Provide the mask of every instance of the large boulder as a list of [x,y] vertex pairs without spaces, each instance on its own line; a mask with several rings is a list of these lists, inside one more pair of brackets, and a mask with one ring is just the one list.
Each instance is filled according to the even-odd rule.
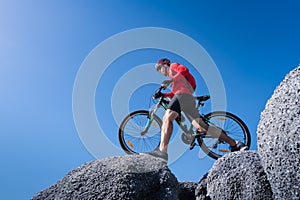
[[242,151],[228,154],[217,160],[208,174],[207,180],[207,195],[212,199],[233,200],[231,199],[239,200],[237,199],[244,200],[248,199],[251,200],[260,200],[258,199],[265,200],[272,199],[272,193],[271,188],[266,175],[263,168],[260,163],[260,158],[256,151]]
[[300,199],[300,66],[289,73],[277,88],[272,96],[267,103],[265,110],[262,113],[260,122],[258,126],[258,152],[261,157],[261,161],[270,182],[274,195],[274,199]]
[[179,193],[179,199],[182,200],[196,200],[195,194],[195,190],[198,184],[199,183],[191,182],[183,182],[179,183],[180,190]]
[[195,190],[195,194],[196,200],[210,200],[212,199],[208,196],[207,195],[207,179],[208,173],[206,173],[199,182],[198,185]]
[[148,200],[156,200],[167,199],[174,200],[178,199],[179,188],[179,184],[176,178],[165,165],[161,160],[147,155],[142,156],[134,155],[127,155],[125,156],[109,158],[101,160],[96,160],[85,164],[67,174],[64,178],[52,186],[42,191],[32,198],[33,200],[42,199],[96,199],[137,200],[143,199]]

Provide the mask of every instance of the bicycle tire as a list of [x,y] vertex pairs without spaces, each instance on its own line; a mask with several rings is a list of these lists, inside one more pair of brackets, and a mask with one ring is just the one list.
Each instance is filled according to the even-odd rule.
[[[214,126],[220,128],[225,131],[226,134],[233,139],[242,142],[250,148],[251,142],[251,136],[248,128],[244,122],[240,118],[233,114],[228,112],[218,111],[205,114],[204,118],[210,126]],[[204,138],[198,137],[197,140],[200,146],[205,153],[214,159],[218,159],[226,154],[231,152],[228,144],[219,140],[218,138]]]
[[118,135],[120,144],[122,148],[126,153],[131,154],[136,154],[144,152],[148,152],[152,151],[159,146],[160,142],[161,131],[162,123],[161,119],[155,114],[153,116],[153,121],[151,124],[150,128],[145,135],[140,135],[147,122],[149,118],[149,111],[145,110],[139,110],[131,113],[126,116],[122,121],[120,125]]

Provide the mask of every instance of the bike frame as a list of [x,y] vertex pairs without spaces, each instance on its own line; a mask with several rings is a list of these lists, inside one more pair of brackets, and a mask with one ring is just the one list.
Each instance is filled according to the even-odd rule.
[[[158,102],[153,109],[148,112],[150,113],[149,120],[144,131],[147,131],[149,128],[154,118],[155,117],[153,117],[157,110],[161,107],[165,108],[163,109],[165,110],[169,109],[168,108],[169,101],[166,100],[162,97],[160,97]],[[176,122],[179,126],[184,132],[189,134],[193,134],[193,126],[191,123],[189,128],[186,127],[188,126],[184,123],[182,123],[180,117],[175,120]],[[200,102],[202,101],[198,100],[197,107],[195,108],[199,109],[200,105],[202,106],[205,104]],[[201,116],[207,124],[209,122],[208,119],[205,118],[204,115],[200,114],[200,118]]]
[[[137,132],[133,131],[136,136],[146,142],[148,138],[148,133],[150,131],[155,130],[156,134],[158,133],[157,128],[161,129],[162,121],[160,117],[156,113],[161,106],[166,111],[170,103],[170,99],[164,98],[161,91],[164,87],[160,87],[154,94],[152,98],[156,100],[154,104],[148,111],[144,110],[138,110],[131,113],[125,117],[120,126],[119,131],[119,140],[122,147],[125,151],[134,153],[139,152],[135,150],[133,145],[129,143],[131,139],[125,141],[125,134],[129,137],[136,137],[134,136],[130,136],[131,131],[125,133],[125,128],[128,126],[134,129],[130,124],[138,122],[142,122],[141,126],[137,127]],[[202,96],[195,96],[196,106],[195,108],[198,110],[199,116],[206,124],[222,130],[227,135],[238,133],[236,135],[232,136],[244,142],[249,146],[251,141],[249,130],[242,120],[236,116],[228,112],[220,111],[209,112],[208,114],[202,114],[202,109],[199,107],[203,107],[205,102],[210,98],[209,94]],[[192,123],[193,119],[188,115],[186,115],[187,121],[182,121],[182,116],[177,117],[175,120],[179,127],[178,128],[183,131],[181,138],[184,143],[190,146],[191,151],[196,145],[201,147],[205,153],[215,159],[220,157],[226,153],[230,152],[230,149],[225,142],[219,139],[219,137],[205,133],[201,133],[197,132]],[[135,116],[143,116],[142,121],[138,120],[135,122]],[[155,138],[155,144],[159,138]],[[144,137],[138,137],[140,136],[146,136]],[[149,136],[150,140],[152,136]],[[133,121],[129,123],[132,119]],[[129,148],[127,142],[130,146]]]

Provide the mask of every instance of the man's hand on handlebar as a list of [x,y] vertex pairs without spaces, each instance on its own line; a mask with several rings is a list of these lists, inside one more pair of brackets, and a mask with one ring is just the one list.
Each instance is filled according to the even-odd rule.
[[161,85],[158,89],[153,95],[153,98],[156,99],[157,99],[163,96],[163,93],[160,91],[163,89],[165,89],[163,85]]
[[164,96],[164,93],[161,92],[162,89],[165,89],[174,81],[170,80],[164,80],[161,85],[158,89],[153,95],[153,98],[156,99],[160,98],[160,97]]
[[154,99],[157,99],[163,96],[163,93],[159,92],[156,92],[153,96]]
[[172,80],[165,80],[163,81],[161,86],[165,89],[172,83]]

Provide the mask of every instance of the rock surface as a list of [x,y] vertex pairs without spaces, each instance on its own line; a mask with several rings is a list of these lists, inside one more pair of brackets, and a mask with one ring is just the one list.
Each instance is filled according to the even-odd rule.
[[273,95],[267,104],[265,109],[261,115],[261,120],[258,126],[258,152],[260,155],[262,164],[270,182],[274,195],[274,199],[300,199],[300,66],[289,73],[276,89]]
[[260,163],[260,158],[256,151],[244,151],[242,152],[237,152],[225,155],[225,156],[217,160],[213,167],[209,172],[207,179],[207,195],[212,199],[216,199],[229,200],[233,199],[238,200],[238,199],[243,200],[249,199],[250,200],[260,200],[258,199],[265,200],[272,199],[272,193],[271,188],[266,175],[263,168]]
[[199,182],[199,183],[195,191],[195,194],[196,200],[211,200],[211,199],[207,194],[207,179],[208,173],[206,173]]
[[180,188],[179,195],[179,199],[182,200],[196,200],[195,194],[195,190],[198,184],[194,182],[181,182],[183,183],[179,183],[179,190]]
[[127,156],[109,158],[101,160],[96,160],[86,164],[72,171],[61,180],[52,186],[39,193],[33,198],[34,200],[41,199],[104,199],[141,200],[139,199],[151,200],[158,199],[156,200],[167,199],[174,200],[178,199],[179,184],[176,178],[164,164],[160,160],[151,156],[125,155]]

